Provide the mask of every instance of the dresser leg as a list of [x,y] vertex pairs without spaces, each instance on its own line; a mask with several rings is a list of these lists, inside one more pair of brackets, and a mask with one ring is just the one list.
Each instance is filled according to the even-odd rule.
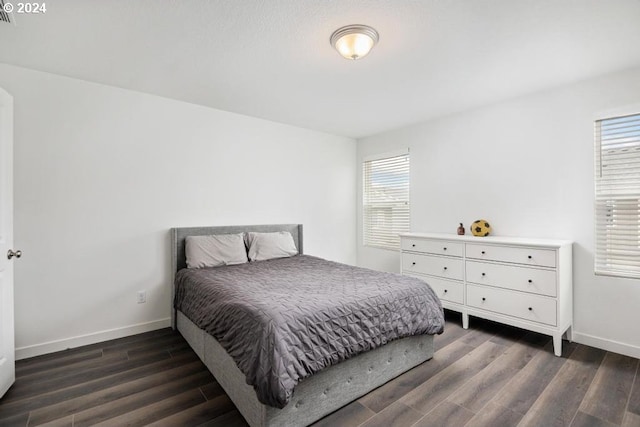
[[469,315],[466,313],[462,313],[462,323],[463,329],[468,329],[469,327]]
[[553,336],[554,354],[559,357],[562,355],[562,334],[554,334]]
[[565,333],[566,338],[569,342],[573,342],[572,337],[572,326],[569,326],[569,327]]

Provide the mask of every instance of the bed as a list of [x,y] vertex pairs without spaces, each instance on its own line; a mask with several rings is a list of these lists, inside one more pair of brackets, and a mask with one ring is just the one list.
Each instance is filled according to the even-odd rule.
[[[195,291],[197,282],[219,281],[217,286],[229,278],[260,271],[281,272],[282,280],[293,277],[296,282],[315,269],[320,269],[322,277],[346,277],[362,274],[370,278],[373,273],[387,281],[394,280],[400,281],[413,279],[348,266],[304,255],[302,224],[283,225],[270,225],[176,228],[172,229],[173,271],[175,280],[172,286],[172,299],[175,303],[172,312],[172,322],[219,382],[250,426],[301,426],[308,425],[374,389],[433,356],[433,333],[442,332],[442,325],[438,325],[442,310],[437,300],[440,316],[431,307],[429,324],[417,322],[420,334],[395,338],[396,328],[386,332],[389,338],[372,344],[370,350],[339,356],[347,359],[325,367],[314,367],[313,375],[296,378],[296,370],[290,365],[303,364],[306,369],[309,360],[284,352],[288,360],[273,362],[272,369],[282,369],[271,375],[289,384],[292,391],[275,389],[272,398],[259,383],[248,384],[249,380],[268,382],[260,367],[251,378],[249,366],[254,366],[240,357],[252,351],[238,351],[236,345],[231,345],[226,335],[219,334],[215,321],[209,314],[195,313],[193,306],[203,305],[203,296],[189,293]],[[257,262],[211,272],[186,269],[185,241],[188,236],[223,235],[244,232],[276,232],[285,231],[291,234],[298,254],[290,259]],[[390,310],[388,316],[400,313],[409,316],[417,315],[412,296],[407,299],[411,304],[408,312],[403,305]],[[255,295],[255,289],[241,297],[250,303],[261,305],[260,297]],[[249,282],[268,283],[271,276],[258,276],[259,280],[245,280]],[[303,306],[303,301],[292,290],[290,299]],[[271,281],[268,288],[269,292],[278,283]],[[299,292],[310,292],[311,288],[304,290],[302,282]],[[206,331],[216,334],[220,341]],[[176,283],[181,286],[176,294]],[[254,339],[259,342],[260,334]],[[291,343],[288,336],[284,341]],[[287,378],[290,373],[294,379]]]

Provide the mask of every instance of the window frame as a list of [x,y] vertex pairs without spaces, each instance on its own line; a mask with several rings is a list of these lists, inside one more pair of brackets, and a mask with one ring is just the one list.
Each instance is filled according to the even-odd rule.
[[[609,159],[603,160],[607,148],[603,150],[602,125],[615,127],[616,123],[606,122],[628,118],[639,123],[631,125],[629,133],[636,133],[636,126],[640,131],[640,105],[600,113],[594,120],[594,244],[594,274],[598,276],[609,276],[634,279],[640,278],[640,265],[629,265],[623,268],[625,255],[620,253],[628,250],[632,253],[631,257],[640,257],[640,181],[636,178],[620,178],[616,183],[616,176],[605,178],[602,171],[607,164],[621,165],[611,162],[619,159],[613,159],[623,148],[609,147]],[[631,169],[631,175],[640,173],[640,134],[629,137],[632,151],[627,160],[623,160],[623,166]],[[622,233],[614,228],[623,224],[630,229]],[[628,227],[629,219],[633,224]],[[632,243],[620,243],[624,240]],[[602,187],[609,187],[605,191]],[[615,217],[622,217],[616,221]],[[636,226],[632,222],[637,222]]]
[[[362,208],[362,246],[399,252],[400,250],[400,242],[399,233],[410,232],[411,210],[411,201],[410,197],[411,161],[409,148],[406,149],[383,153],[367,156],[362,159]],[[371,183],[368,175],[372,170],[366,165],[374,162],[387,160],[391,162],[404,156],[407,162],[406,173],[406,199],[399,199],[398,203],[402,204],[402,212],[399,217],[393,216],[393,206],[389,206],[387,201],[384,205],[379,201],[371,201],[370,188]],[[387,209],[392,208],[391,227],[381,227],[378,234],[371,229],[371,209]],[[395,219],[400,224],[399,229],[393,225]],[[397,238],[393,235],[397,233]]]

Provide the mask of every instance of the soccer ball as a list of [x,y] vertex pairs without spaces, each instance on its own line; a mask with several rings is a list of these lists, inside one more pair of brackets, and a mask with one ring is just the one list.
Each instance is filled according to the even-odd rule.
[[472,223],[470,230],[474,236],[483,237],[488,236],[492,230],[490,224],[485,220],[477,220]]

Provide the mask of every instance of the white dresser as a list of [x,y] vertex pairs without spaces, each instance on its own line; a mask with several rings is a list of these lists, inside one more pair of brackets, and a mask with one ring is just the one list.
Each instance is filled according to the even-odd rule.
[[562,336],[565,332],[570,341],[573,314],[572,267],[572,242],[566,241],[502,237],[480,237],[430,233],[407,233],[401,235],[402,263],[402,273],[423,279],[432,287],[441,300],[444,307],[462,313],[463,327],[468,329],[469,315],[484,318],[552,336],[556,355],[561,356]]

